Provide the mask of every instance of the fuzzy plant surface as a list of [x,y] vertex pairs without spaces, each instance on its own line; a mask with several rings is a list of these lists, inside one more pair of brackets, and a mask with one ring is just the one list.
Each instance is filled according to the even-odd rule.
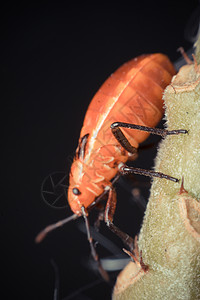
[[113,300],[132,300],[157,299],[168,300],[172,299],[191,300],[195,300],[200,299],[200,64],[200,38],[196,44],[195,61],[191,64],[187,64],[181,68],[177,75],[173,77],[171,84],[166,89],[164,94],[166,129],[170,130],[179,129],[185,129],[189,132],[186,134],[172,135],[167,136],[160,144],[155,164],[155,170],[179,179],[178,183],[163,179],[155,178],[152,184],[150,196],[138,241],[138,252],[140,256],[136,262],[130,262],[119,275],[116,282],[113,293]]

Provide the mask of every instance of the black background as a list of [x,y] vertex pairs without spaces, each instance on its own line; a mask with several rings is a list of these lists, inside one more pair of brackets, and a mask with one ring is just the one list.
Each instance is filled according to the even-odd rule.
[[[2,107],[1,119],[2,123],[2,147],[5,151],[2,157],[3,178],[1,188],[2,193],[0,209],[1,237],[1,272],[3,276],[1,295],[1,299],[53,299],[55,276],[50,260],[53,259],[57,265],[60,278],[60,299],[64,299],[75,291],[99,279],[98,274],[88,269],[88,260],[90,256],[89,246],[85,235],[78,230],[79,221],[75,221],[52,233],[39,245],[34,244],[34,237],[42,228],[71,214],[69,209],[57,210],[50,207],[41,199],[40,191],[42,182],[47,175],[55,171],[69,172],[70,160],[76,147],[85,112],[92,97],[106,78],[123,63],[136,56],[144,53],[161,52],[166,53],[174,62],[180,55],[176,49],[182,45],[186,50],[192,46],[184,37],[184,29],[191,14],[198,5],[198,1],[140,1],[108,3],[104,4],[100,2],[67,4],[68,2],[41,2],[30,4],[9,3],[1,9],[2,19],[2,42],[1,67],[3,74],[1,103]],[[127,200],[130,196],[121,184],[117,186],[118,194],[118,203],[115,221],[122,229],[134,236],[139,230],[142,219],[142,213],[136,203]],[[102,282],[68,299],[110,299],[112,287]],[[152,157],[156,154],[153,150],[149,152],[145,151],[135,165],[148,169],[153,165]],[[102,225],[105,235],[117,244],[120,252],[122,243]],[[103,248],[97,247],[101,257],[109,255]],[[147,194],[142,188],[142,192],[146,198]]]

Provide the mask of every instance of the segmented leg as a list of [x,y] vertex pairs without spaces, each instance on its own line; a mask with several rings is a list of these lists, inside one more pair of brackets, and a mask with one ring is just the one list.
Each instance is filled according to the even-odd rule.
[[[94,207],[98,205],[105,195],[106,196],[108,193],[108,189],[104,189],[104,192],[99,196],[94,200],[96,201],[92,201],[94,202],[89,206],[88,210],[90,210]],[[120,177],[120,174],[118,174],[112,179],[111,184],[112,186],[117,182]]]
[[188,131],[186,130],[181,129],[179,130],[175,130],[169,131],[164,129],[154,128],[138,125],[127,123],[119,122],[115,122],[111,124],[111,129],[113,134],[118,141],[122,146],[124,149],[133,154],[136,153],[137,153],[137,149],[130,144],[128,140],[125,136],[120,128],[120,127],[125,128],[139,130],[151,133],[152,134],[159,135],[163,137],[164,137],[167,135],[176,135],[181,133],[184,134],[188,133]]
[[97,253],[94,246],[93,241],[90,230],[89,222],[88,218],[87,211],[86,211],[84,206],[82,206],[81,211],[82,209],[82,214],[84,218],[86,227],[87,235],[88,240],[90,245],[91,251],[92,256],[95,261],[97,262],[99,271],[101,275],[104,279],[105,281],[109,281],[109,277],[108,273],[104,270],[102,266]]
[[94,227],[97,232],[99,232],[101,221],[105,220],[104,219],[104,206],[100,203],[99,202],[96,206],[96,209],[97,207],[99,211],[98,214],[96,221],[94,223]]
[[[148,132],[157,135],[164,137],[168,135],[186,134],[188,131],[183,129],[177,130],[171,130],[171,131],[163,129],[154,128],[138,125],[120,122],[116,122],[111,124],[111,129],[113,134],[118,141],[124,149],[128,151],[130,153],[135,154],[137,153],[137,149],[130,144],[128,140],[125,136],[120,128],[120,127],[125,128],[139,130]],[[120,173],[124,175],[130,174],[132,173],[151,177],[155,177],[164,178],[175,182],[179,182],[179,179],[173,177],[159,172],[155,172],[151,170],[146,170],[138,168],[130,167],[123,165],[120,169]]]
[[130,257],[132,261],[138,264],[140,264],[141,267],[144,272],[147,272],[149,270],[149,266],[144,264],[142,256],[142,249],[139,254],[138,242],[138,238],[139,237],[135,236],[134,243],[134,252],[131,252],[125,249],[122,250]]
[[191,65],[192,63],[193,65],[193,62],[189,57],[185,51],[183,47],[180,47],[176,50],[179,51],[185,60],[187,64]]
[[151,170],[147,170],[133,167],[130,167],[126,165],[122,165],[119,170],[119,171],[122,175],[135,174],[151,177],[155,177],[162,178],[175,182],[179,182],[180,180],[171,176],[164,174],[160,172],[156,172]]
[[116,197],[116,193],[114,189],[110,188],[109,191],[108,198],[105,210],[104,219],[106,224],[110,229],[112,231],[118,236],[119,236],[126,246],[127,245],[130,249],[132,251],[133,251],[134,245],[134,239],[132,238],[127,234],[122,231],[117,227],[113,224],[113,219],[116,207],[117,198]]
[[133,251],[131,252],[126,249],[123,248],[123,251],[130,257],[132,261],[137,263],[140,264],[139,252],[138,247],[137,238],[137,234],[134,239],[134,253]]

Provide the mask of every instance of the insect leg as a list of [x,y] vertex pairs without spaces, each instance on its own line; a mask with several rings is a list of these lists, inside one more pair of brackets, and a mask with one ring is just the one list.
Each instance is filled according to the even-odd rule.
[[51,258],[51,263],[54,269],[55,277],[55,283],[54,292],[54,296],[53,300],[59,300],[59,272],[58,267],[54,260],[52,259]]
[[99,232],[101,221],[103,221],[104,217],[104,206],[100,203],[99,202],[96,206],[96,207],[99,211],[98,210],[98,215],[96,221],[94,223],[94,227],[97,232]]
[[113,217],[115,212],[117,199],[116,197],[116,193],[114,189],[110,188],[107,202],[105,210],[104,219],[107,226],[118,236],[119,236],[126,246],[127,245],[130,249],[132,251],[133,251],[134,245],[134,239],[132,238],[127,234],[122,231],[117,227],[113,224]]
[[[97,218],[94,224],[94,226],[97,232],[98,231],[99,231],[101,221],[105,220],[104,219],[104,204],[103,206],[100,202],[101,199],[102,201],[103,196],[105,196],[108,191],[109,190],[104,190],[104,193],[99,196],[93,203],[90,207],[95,206],[99,211],[98,217]],[[115,182],[117,182],[120,176],[120,174],[117,174],[111,182],[112,186]]]
[[128,140],[125,136],[120,128],[120,127],[125,128],[139,130],[151,133],[152,134],[159,135],[163,137],[164,137],[167,135],[176,135],[181,133],[184,134],[188,133],[188,131],[183,129],[177,130],[173,130],[169,131],[165,129],[153,128],[140,125],[138,125],[127,123],[119,122],[115,122],[111,124],[111,130],[113,134],[118,141],[122,146],[124,149],[133,154],[137,153],[137,149],[130,144]]
[[160,172],[156,172],[152,170],[148,170],[132,167],[130,167],[126,165],[122,165],[119,170],[119,171],[122,175],[135,174],[151,177],[155,177],[162,178],[173,181],[174,182],[179,182],[180,180],[171,176],[165,174]]
[[140,264],[141,267],[144,272],[148,271],[149,268],[147,264],[146,266],[143,261],[142,254],[142,250],[139,251],[138,244],[138,238],[136,235],[134,242],[134,254],[129,251],[125,249],[123,249],[123,250],[126,254],[130,256],[131,260],[135,261],[136,263]]
[[[105,189],[103,193],[94,200],[96,201],[92,201],[94,202],[89,206],[88,210],[89,208],[89,210],[98,205],[101,200],[102,200],[105,195],[107,195],[108,191],[108,189]],[[117,182],[120,177],[120,174],[117,174],[111,182],[112,186]]]
[[185,60],[187,64],[191,65],[192,63],[193,65],[193,62],[189,57],[185,51],[183,47],[180,47],[176,50],[179,51]]
[[91,252],[93,259],[97,262],[99,271],[101,275],[105,281],[109,281],[109,277],[108,273],[104,270],[102,266],[97,253],[94,246],[93,241],[90,230],[89,222],[88,218],[87,211],[86,211],[84,206],[81,207],[83,217],[84,217],[86,227],[87,235],[88,240],[90,245],[91,251]]

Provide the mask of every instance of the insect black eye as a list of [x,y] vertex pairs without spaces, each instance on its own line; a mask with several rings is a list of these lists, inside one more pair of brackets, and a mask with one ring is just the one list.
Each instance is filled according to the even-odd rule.
[[78,195],[82,194],[81,193],[79,189],[77,188],[73,188],[72,190],[73,194]]

